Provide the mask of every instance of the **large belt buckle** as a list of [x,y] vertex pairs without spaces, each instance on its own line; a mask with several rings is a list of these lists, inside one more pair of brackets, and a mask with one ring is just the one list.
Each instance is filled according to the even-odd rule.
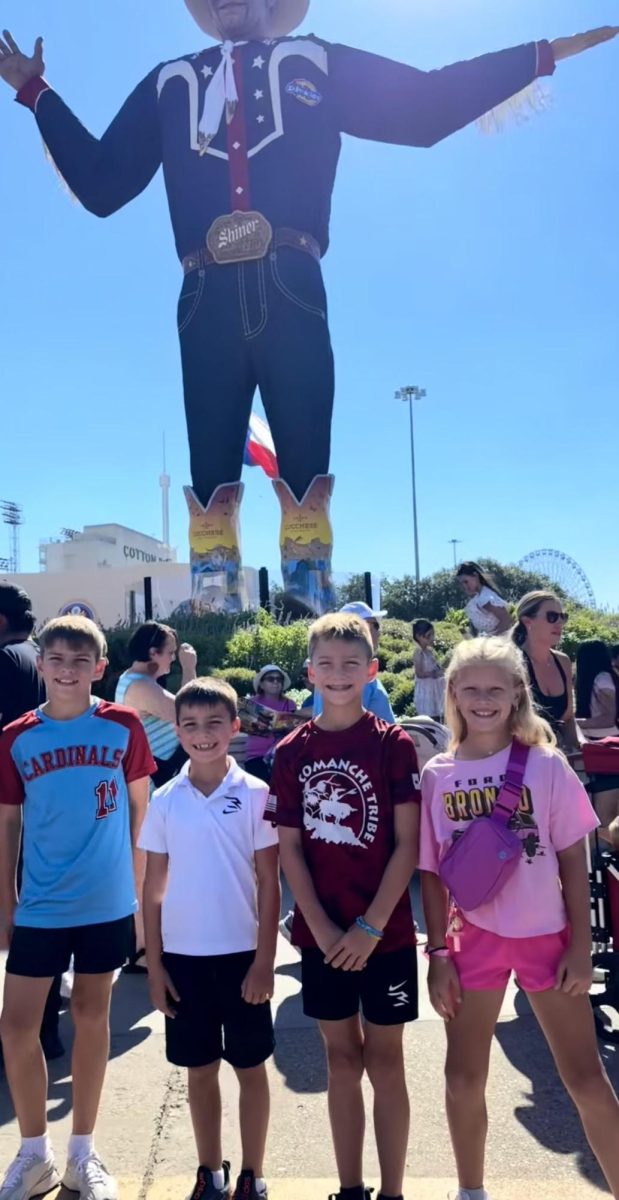
[[264,258],[268,251],[273,238],[273,231],[269,221],[258,211],[242,212],[237,211],[231,214],[221,216],[214,221],[207,235],[207,245],[216,264],[225,264],[256,260]]

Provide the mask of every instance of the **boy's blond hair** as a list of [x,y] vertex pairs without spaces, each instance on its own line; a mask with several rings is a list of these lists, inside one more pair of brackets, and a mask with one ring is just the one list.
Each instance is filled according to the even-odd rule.
[[466,722],[457,707],[454,691],[458,676],[463,669],[471,667],[494,667],[504,671],[516,686],[518,695],[518,703],[512,711],[510,721],[510,734],[527,746],[539,746],[556,747],[557,740],[549,725],[535,710],[524,656],[512,641],[499,637],[480,638],[459,643],[454,652],[446,676],[446,692],[445,715],[451,734],[450,749],[455,750],[465,739],[467,732]]
[[374,651],[371,636],[366,622],[355,615],[347,613],[337,613],[323,616],[313,623],[309,630],[309,656],[312,660],[319,641],[341,640],[347,642],[355,642],[363,644],[367,651],[369,662],[374,656]]
[[238,713],[238,696],[236,691],[226,680],[212,677],[199,677],[183,686],[175,696],[176,721],[180,723],[181,711],[184,706],[212,707],[219,703],[223,704],[230,716],[232,721],[236,720]]
[[94,651],[98,662],[107,656],[107,642],[102,632],[93,621],[85,617],[77,615],[68,615],[52,619],[46,624],[37,639],[41,655],[48,651],[55,642],[62,640],[73,646],[84,646]]

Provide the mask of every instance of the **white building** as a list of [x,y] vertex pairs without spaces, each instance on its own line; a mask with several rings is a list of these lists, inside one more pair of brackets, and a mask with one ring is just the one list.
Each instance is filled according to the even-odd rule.
[[86,525],[82,531],[66,530],[64,538],[41,542],[39,549],[40,569],[44,572],[57,573],[90,571],[95,568],[109,568],[144,567],[162,563],[175,563],[177,559],[175,550],[154,538],[118,524]]

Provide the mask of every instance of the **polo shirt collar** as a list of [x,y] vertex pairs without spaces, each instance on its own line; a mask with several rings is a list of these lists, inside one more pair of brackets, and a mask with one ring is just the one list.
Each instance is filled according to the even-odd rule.
[[188,761],[184,764],[179,773],[178,778],[179,782],[184,783],[200,794],[203,798],[209,802],[219,799],[231,787],[239,784],[243,782],[243,771],[232,756],[228,755],[230,762],[230,767],[226,775],[216,790],[208,796],[206,796],[194,787],[189,776],[190,761]]

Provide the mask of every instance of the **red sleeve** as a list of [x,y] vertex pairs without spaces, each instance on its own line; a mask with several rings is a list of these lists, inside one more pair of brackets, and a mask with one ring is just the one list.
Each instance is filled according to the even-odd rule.
[[556,63],[552,46],[547,40],[537,42],[537,68],[536,73],[537,77],[546,76],[554,74],[556,67]]
[[282,744],[275,754],[270,793],[264,817],[276,825],[299,829],[303,828],[302,807],[302,788],[296,774],[295,763],[296,757],[292,747]]
[[101,701],[96,715],[106,720],[114,721],[126,727],[129,732],[128,744],[123,759],[123,770],[127,784],[157,773],[157,765],[152,755],[146,734],[139,716],[135,710],[127,706]]
[[16,93],[15,100],[35,113],[40,96],[45,92],[51,90],[50,87],[42,77],[38,76],[31,79]]
[[22,728],[9,727],[0,737],[0,803],[5,805],[18,806],[23,804],[25,797],[24,785],[12,755],[12,748]]
[[420,776],[416,749],[411,739],[405,731],[393,725],[390,729],[389,760],[389,773],[391,796],[394,804],[411,803],[421,803]]

